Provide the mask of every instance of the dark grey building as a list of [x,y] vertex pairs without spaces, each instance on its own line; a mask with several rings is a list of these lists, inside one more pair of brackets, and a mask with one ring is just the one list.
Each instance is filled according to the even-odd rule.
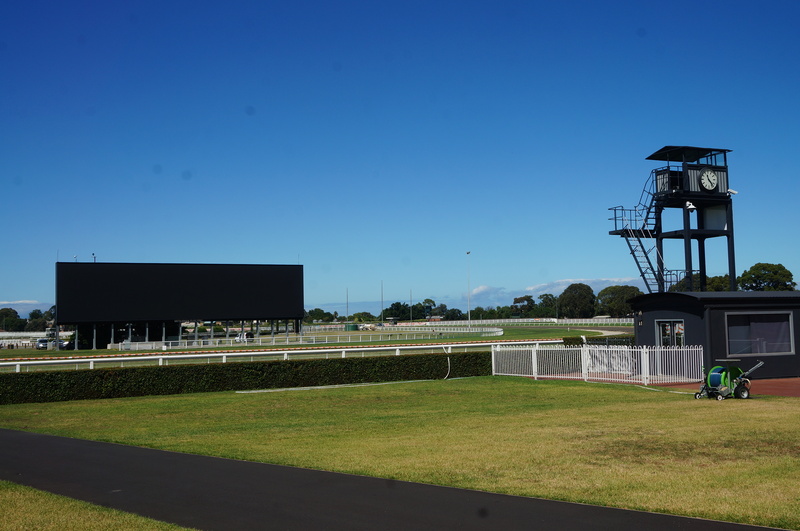
[[795,323],[800,317],[800,292],[732,292],[709,292],[655,293],[639,296],[631,300],[635,318],[634,322],[637,345],[669,346],[674,345],[702,345],[704,349],[704,366],[708,368],[721,363],[717,360],[738,359],[737,365],[746,370],[755,365],[757,358],[766,364],[758,370],[757,378],[800,377],[800,357],[795,353],[800,337]]

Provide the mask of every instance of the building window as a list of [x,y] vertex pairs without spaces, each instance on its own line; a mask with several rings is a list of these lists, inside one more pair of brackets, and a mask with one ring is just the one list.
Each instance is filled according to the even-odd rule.
[[728,355],[733,357],[742,356],[771,354],[776,355],[794,354],[792,312],[759,312],[757,313],[726,313],[726,320]]
[[684,324],[683,320],[656,320],[655,322],[657,329],[657,346],[684,346]]

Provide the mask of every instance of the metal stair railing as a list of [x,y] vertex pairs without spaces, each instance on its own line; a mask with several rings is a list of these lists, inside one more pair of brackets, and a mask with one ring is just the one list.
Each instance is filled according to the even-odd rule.
[[658,269],[654,266],[650,256],[654,251],[658,255],[657,245],[646,246],[643,240],[653,240],[656,221],[655,217],[656,199],[655,191],[656,181],[656,171],[652,170],[644,187],[637,206],[633,209],[614,208],[614,215],[615,229],[624,237],[647,288],[650,293],[662,291],[665,289],[664,280]]

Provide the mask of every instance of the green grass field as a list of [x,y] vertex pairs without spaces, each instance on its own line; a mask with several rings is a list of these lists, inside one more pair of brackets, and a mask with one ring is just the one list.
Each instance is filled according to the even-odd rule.
[[63,497],[0,480],[0,529],[26,531],[30,530],[45,531],[106,531],[112,529],[121,529],[145,531],[160,531],[179,530],[183,528],[169,524]]
[[639,387],[501,377],[484,377],[459,380],[401,383],[387,385],[242,394],[235,392],[4,406],[0,407],[0,426],[10,428],[156,448],[490,491],[795,529],[800,527],[800,399],[759,396],[749,400],[694,400],[691,395],[648,390]]

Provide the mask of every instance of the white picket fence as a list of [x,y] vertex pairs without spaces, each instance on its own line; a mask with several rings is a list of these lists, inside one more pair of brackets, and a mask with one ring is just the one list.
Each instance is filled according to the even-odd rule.
[[669,347],[648,347],[600,346],[588,345],[573,347],[558,345],[497,345],[492,348],[492,374],[531,377],[537,379],[568,379],[625,383],[634,383],[646,385],[656,384],[702,382],[703,346]]

